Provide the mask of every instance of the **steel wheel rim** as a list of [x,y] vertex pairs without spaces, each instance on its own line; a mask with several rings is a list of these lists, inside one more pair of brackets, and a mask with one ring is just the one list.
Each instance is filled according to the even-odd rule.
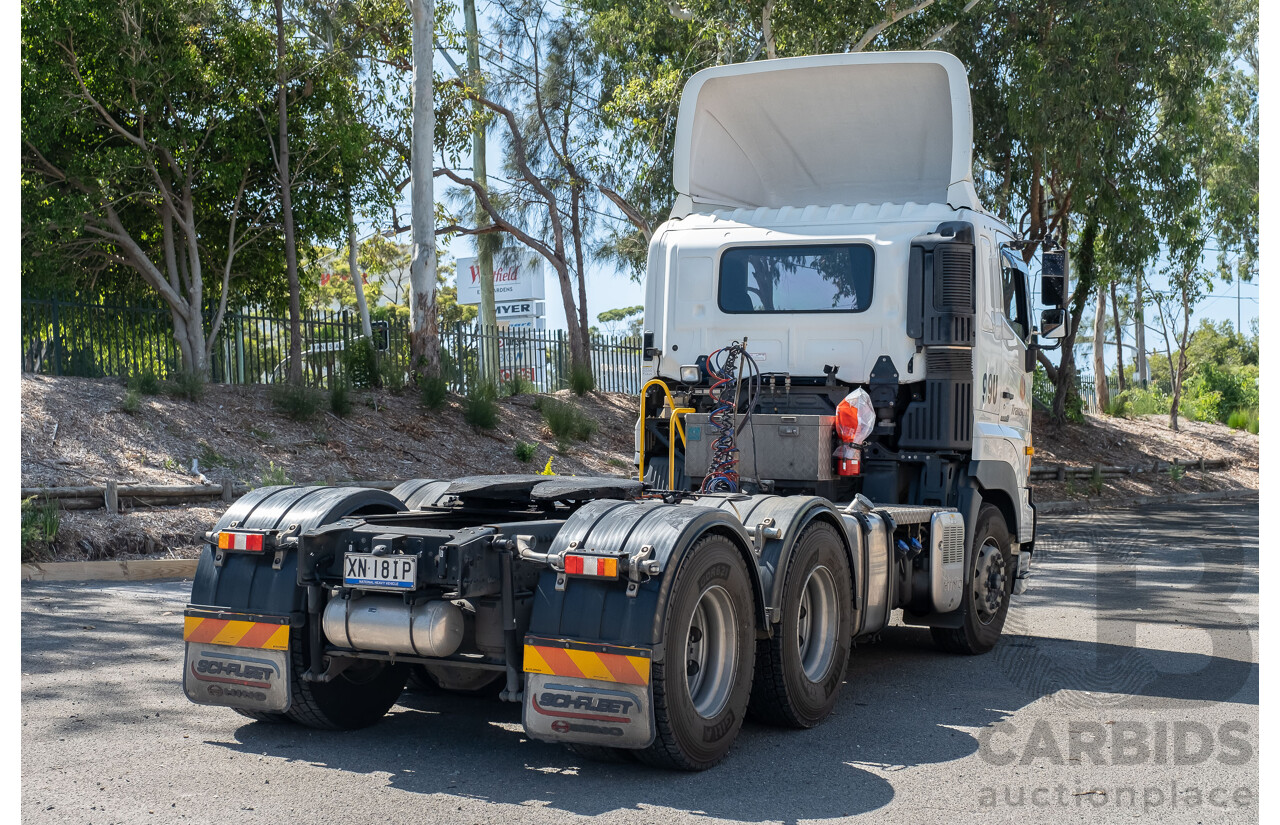
[[979,622],[984,625],[990,624],[998,613],[1004,601],[1006,589],[1006,566],[1003,552],[993,539],[988,538],[979,550],[973,582],[973,596]]
[[736,640],[736,612],[729,592],[719,585],[712,585],[702,592],[692,614],[685,641],[686,657],[685,677],[687,689],[696,713],[703,718],[711,719],[721,712],[728,702],[733,688],[738,654]]
[[810,571],[801,593],[797,625],[798,646],[801,665],[807,679],[812,682],[819,682],[827,674],[835,654],[838,629],[838,600],[834,577],[826,566],[817,566]]

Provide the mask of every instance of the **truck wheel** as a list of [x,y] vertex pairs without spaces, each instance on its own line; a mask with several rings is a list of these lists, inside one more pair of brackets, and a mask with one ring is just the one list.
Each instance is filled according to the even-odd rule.
[[975,560],[965,582],[966,590],[963,606],[963,625],[958,628],[931,628],[931,636],[940,648],[949,652],[972,655],[988,652],[998,641],[1007,615],[1013,572],[1010,535],[1001,511],[992,504],[983,504],[976,520],[973,543]]
[[781,621],[773,638],[757,641],[757,665],[750,707],[752,716],[768,723],[798,728],[814,727],[831,713],[838,698],[848,659],[852,630],[852,589],[847,556],[839,535],[829,523],[820,522],[810,525],[799,538],[784,584]]
[[408,673],[404,664],[391,665],[371,660],[359,660],[327,682],[307,682],[302,677],[308,666],[303,652],[306,648],[305,639],[299,631],[291,639],[292,656],[291,681],[291,705],[286,714],[290,719],[308,727],[331,730],[350,730],[369,726],[383,717],[396,702],[403,690]]
[[740,729],[749,699],[754,665],[754,605],[750,579],[742,555],[728,537],[711,533],[692,546],[677,571],[664,616],[663,642],[666,653],[665,661],[652,666],[651,678],[656,736],[654,743],[636,753],[642,761],[653,766],[685,770],[704,770],[724,759]]

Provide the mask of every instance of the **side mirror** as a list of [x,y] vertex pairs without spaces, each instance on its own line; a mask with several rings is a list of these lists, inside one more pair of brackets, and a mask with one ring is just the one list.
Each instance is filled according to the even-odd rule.
[[1067,313],[1065,309],[1056,308],[1045,310],[1041,312],[1039,336],[1051,340],[1057,340],[1065,338],[1067,331]]
[[1067,263],[1066,252],[1062,250],[1042,252],[1041,261],[1041,304],[1065,310],[1067,306],[1068,288]]

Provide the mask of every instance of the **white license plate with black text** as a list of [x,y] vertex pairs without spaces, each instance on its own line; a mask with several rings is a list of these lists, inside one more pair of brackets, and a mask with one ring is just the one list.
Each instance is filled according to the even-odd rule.
[[413,589],[416,583],[416,557],[397,555],[378,556],[371,554],[361,554],[347,553],[344,559],[344,585],[365,588],[394,590]]

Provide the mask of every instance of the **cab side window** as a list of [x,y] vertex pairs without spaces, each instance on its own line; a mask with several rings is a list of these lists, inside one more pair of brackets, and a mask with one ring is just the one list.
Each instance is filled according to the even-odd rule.
[[1008,248],[1003,248],[1000,255],[1001,269],[1001,293],[999,297],[1000,305],[1003,313],[1018,336],[1025,341],[1028,337],[1030,329],[1027,284],[1028,271],[1020,256]]

